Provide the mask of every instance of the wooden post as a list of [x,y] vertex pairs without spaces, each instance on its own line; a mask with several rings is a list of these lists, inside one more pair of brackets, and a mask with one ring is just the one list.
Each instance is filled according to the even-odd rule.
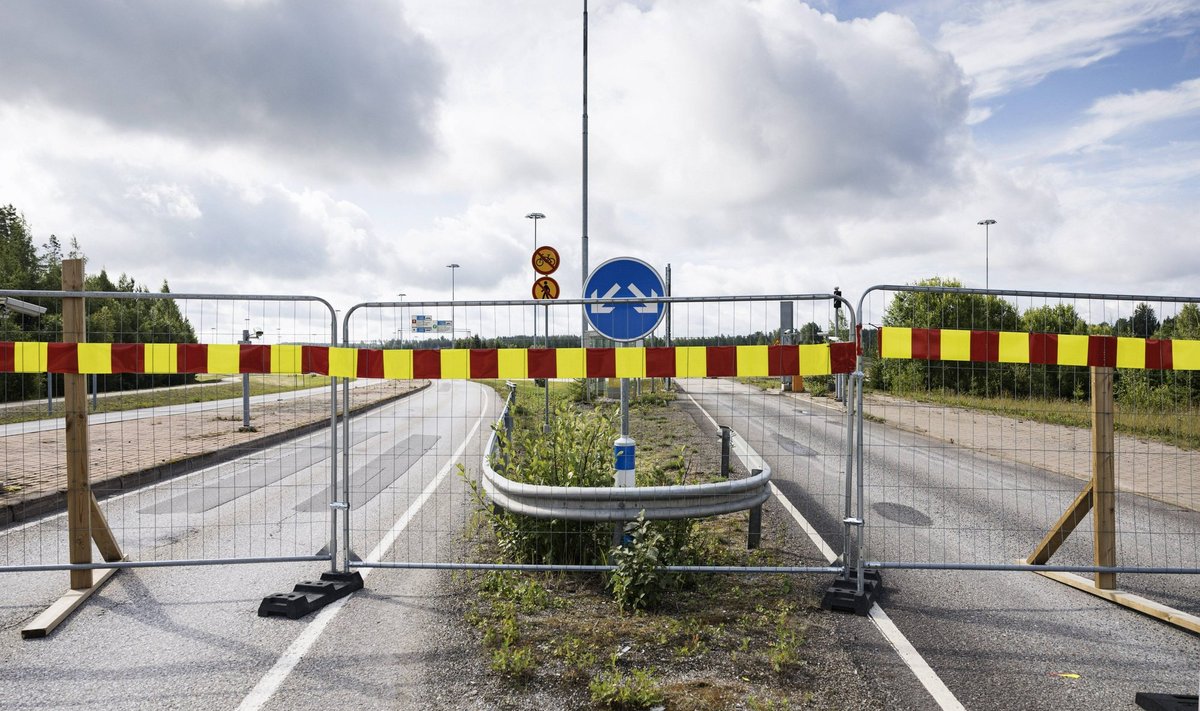
[[[65,432],[67,463],[67,492],[69,559],[72,564],[90,564],[92,560],[91,513],[92,499],[89,480],[86,387],[85,376],[80,374],[64,374]],[[86,343],[86,327],[84,298],[63,298],[63,342]],[[84,284],[83,261],[78,258],[62,261],[62,286],[64,291],[82,291]],[[71,570],[70,585],[72,589],[90,588],[93,583],[92,570]]]
[[[1092,404],[1092,479],[1094,534],[1094,559],[1097,566],[1109,567],[1116,566],[1114,420],[1113,367],[1093,367],[1091,384]],[[1098,589],[1110,590],[1116,588],[1116,573],[1096,573],[1095,584]]]

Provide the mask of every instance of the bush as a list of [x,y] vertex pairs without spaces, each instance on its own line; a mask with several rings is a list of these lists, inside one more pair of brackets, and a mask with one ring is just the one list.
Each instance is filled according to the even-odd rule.
[[[599,409],[581,412],[563,405],[554,411],[550,433],[542,433],[535,428],[515,435],[512,442],[500,430],[498,451],[493,466],[511,480],[523,483],[563,486],[606,487],[614,483],[610,449],[617,436],[613,412]],[[477,483],[469,479],[460,466],[460,472],[474,493],[479,511],[487,520],[496,536],[503,560],[514,563],[588,565],[601,563],[611,538],[611,524],[549,519],[534,519],[494,507]],[[511,463],[506,470],[502,464],[506,459]]]

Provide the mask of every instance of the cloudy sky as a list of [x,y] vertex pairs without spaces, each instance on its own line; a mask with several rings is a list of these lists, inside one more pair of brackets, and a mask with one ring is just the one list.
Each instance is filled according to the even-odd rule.
[[[1200,295],[1200,6],[1193,0],[1099,0],[995,1],[590,0],[590,263],[625,255],[672,267],[676,294],[808,293],[947,275],[981,287],[985,277],[983,218],[991,218],[990,281],[992,287]],[[531,285],[532,211],[545,213],[538,237],[561,251],[564,296],[580,295],[582,3],[563,0],[369,0],[345,3],[269,0],[126,0],[122,2],[7,0],[0,35],[0,200],[23,211],[39,243],[51,234],[78,239],[94,268],[126,273],[154,287],[165,277],[176,291],[317,294],[343,306],[366,300],[449,298],[451,262],[455,262],[458,299],[526,299]]]

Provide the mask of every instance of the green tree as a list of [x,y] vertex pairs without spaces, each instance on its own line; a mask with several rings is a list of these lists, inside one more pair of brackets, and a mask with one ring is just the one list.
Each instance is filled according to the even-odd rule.
[[798,343],[811,345],[822,342],[820,335],[820,328],[818,324],[814,322],[809,322],[802,326],[798,332]]
[[24,217],[10,204],[0,208],[0,288],[24,290],[37,288],[39,269],[39,261],[31,239],[29,227]]
[[[1013,304],[998,297],[954,292],[962,287],[961,281],[934,277],[917,282],[916,286],[948,288],[947,292],[902,291],[895,294],[883,317],[883,326],[938,329],[985,330],[1017,330],[1020,326],[1019,312]],[[876,386],[891,390],[942,389],[957,393],[990,394],[1013,391],[1015,371],[1010,366],[942,361],[897,361],[878,359],[871,374]]]
[[[1087,366],[1030,365],[1014,365],[1014,391],[1047,398],[1085,398],[1089,396],[1090,384]],[[1058,304],[1031,308],[1021,315],[1021,330],[1034,333],[1086,335],[1089,327],[1071,304]]]

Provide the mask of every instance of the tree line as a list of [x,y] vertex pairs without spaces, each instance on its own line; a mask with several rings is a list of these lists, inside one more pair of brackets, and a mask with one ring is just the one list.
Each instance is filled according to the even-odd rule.
[[[89,343],[197,343],[193,328],[173,300],[88,299],[86,325]],[[62,290],[62,259],[87,259],[73,237],[65,254],[60,239],[52,234],[39,248],[35,247],[31,230],[25,218],[12,204],[0,207],[0,290]],[[33,297],[22,299],[47,308],[46,314],[32,316],[0,308],[0,341],[60,341],[62,332],[61,300]],[[9,402],[41,398],[47,393],[46,373],[7,374],[0,377],[0,401]],[[181,384],[194,381],[194,375],[161,375],[116,374],[97,376],[99,389],[107,391]],[[149,293],[148,289],[123,272],[114,283],[102,268],[97,274],[85,277],[84,289],[90,291]],[[56,393],[62,393],[62,375],[55,375],[50,384]],[[158,290],[162,293],[171,292],[165,279]]]
[[[1200,306],[1186,303],[1175,316],[1160,320],[1151,304],[1136,303],[1131,316],[1118,318],[1114,323],[1088,323],[1071,304],[1044,305],[1021,311],[1013,304],[996,296],[960,293],[898,292],[884,312],[883,327],[935,328],[1170,339],[1200,339]],[[870,361],[869,376],[873,387],[896,392],[931,390],[982,396],[1032,396],[1046,398],[1084,400],[1090,398],[1089,369],[1085,366],[889,360],[879,359],[878,332],[873,329],[863,329],[864,352]],[[1200,380],[1182,371],[1118,369],[1114,386],[1119,403],[1152,407],[1200,400]],[[962,288],[961,282],[937,277],[918,282],[917,286]]]

